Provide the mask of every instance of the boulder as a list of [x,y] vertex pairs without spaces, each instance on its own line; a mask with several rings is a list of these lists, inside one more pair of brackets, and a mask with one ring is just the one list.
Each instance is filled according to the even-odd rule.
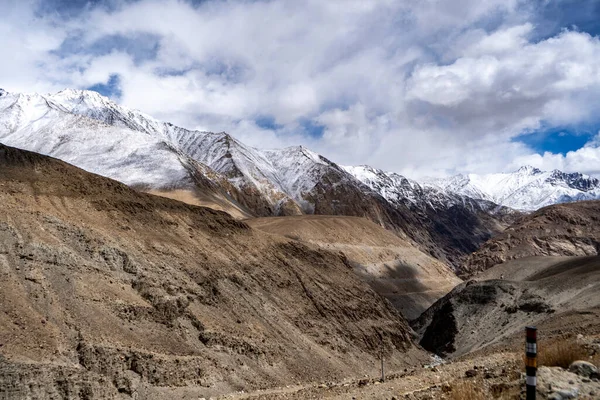
[[595,365],[591,363],[586,361],[579,360],[573,362],[569,367],[569,371],[581,376],[588,378],[593,377],[598,375],[598,369]]

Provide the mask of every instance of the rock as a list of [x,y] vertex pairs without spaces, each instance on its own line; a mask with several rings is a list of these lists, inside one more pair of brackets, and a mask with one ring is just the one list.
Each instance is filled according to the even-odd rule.
[[593,364],[589,362],[580,360],[572,363],[569,367],[569,371],[581,376],[588,378],[598,374],[598,368]]
[[478,372],[475,370],[471,369],[466,371],[465,374],[466,377],[471,378],[476,376]]
[[548,400],[563,400],[574,399],[578,397],[578,389],[574,388],[569,388],[571,389],[565,389],[559,390],[553,393],[548,396]]
[[578,388],[570,388],[568,389],[564,389],[558,390],[550,395],[547,399],[560,400],[576,399],[579,394],[579,390],[576,389]]

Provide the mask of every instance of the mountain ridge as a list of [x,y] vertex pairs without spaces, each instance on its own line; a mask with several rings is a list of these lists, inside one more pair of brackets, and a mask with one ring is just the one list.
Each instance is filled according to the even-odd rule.
[[508,207],[527,212],[533,211],[549,205],[576,201],[600,199],[600,179],[576,172],[572,173],[566,173],[560,170],[544,171],[531,166],[523,166],[511,173],[479,174],[461,174],[446,178],[430,178],[425,180],[425,184],[447,191],[475,198],[488,200]]
[[490,202],[419,184],[396,174],[377,172],[380,182],[366,181],[326,158],[301,146],[280,149],[260,150],[244,144],[225,132],[215,133],[189,130],[159,121],[141,112],[128,109],[95,92],[68,89],[51,95],[2,93],[0,97],[0,140],[6,144],[57,157],[85,169],[149,191],[177,189],[208,191],[224,205],[220,209],[237,209],[240,215],[269,216],[311,214],[344,215],[365,217],[394,232],[401,237],[410,239],[424,251],[457,268],[466,255],[476,250],[480,244],[505,228],[514,218],[513,212]]
[[502,263],[520,258],[536,256],[597,256],[600,252],[600,201],[595,200],[558,204],[542,208],[524,217],[482,245],[478,250],[467,257],[461,271],[464,277],[468,277]]
[[381,349],[385,349],[387,364],[398,369],[428,361],[428,356],[412,342],[411,330],[400,313],[358,278],[341,255],[255,230],[226,213],[142,193],[114,180],[92,174],[54,158],[0,144],[0,294],[0,392],[12,398],[189,398],[214,397],[233,392],[327,379],[341,379],[351,375],[377,374]]

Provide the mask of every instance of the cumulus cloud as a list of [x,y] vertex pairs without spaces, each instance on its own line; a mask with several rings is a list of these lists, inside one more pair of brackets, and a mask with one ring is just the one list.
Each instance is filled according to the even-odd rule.
[[581,148],[564,154],[556,154],[548,152],[541,154],[528,154],[517,158],[513,161],[512,166],[523,165],[531,165],[540,169],[547,170],[552,170],[556,169],[564,171],[578,172],[583,171],[593,175],[600,176],[600,132]]
[[[542,126],[565,126],[600,123],[600,43],[597,37],[570,27],[548,33],[547,25],[541,24],[539,3],[513,0],[371,0],[244,1],[124,0],[53,12],[52,0],[0,2],[0,14],[8,16],[0,21],[0,46],[14,56],[0,62],[1,87],[17,91],[50,91],[65,87],[85,88],[109,82],[112,76],[118,75],[120,103],[188,128],[228,131],[253,146],[270,147],[303,144],[342,164],[368,164],[413,176],[509,170],[522,163],[598,173],[597,144],[566,154],[536,154],[517,138]],[[259,121],[265,117],[273,122],[266,126]]]

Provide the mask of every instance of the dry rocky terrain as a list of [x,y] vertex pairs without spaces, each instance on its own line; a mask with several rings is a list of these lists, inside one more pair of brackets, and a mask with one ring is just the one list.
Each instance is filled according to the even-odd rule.
[[[476,398],[523,398],[523,327],[537,324],[542,344],[578,339],[592,355],[600,354],[600,263],[595,222],[600,221],[600,201],[549,207],[523,218],[470,257],[465,274],[486,270],[463,282],[427,248],[433,231],[446,238],[445,246],[458,239],[458,255],[473,244],[443,231],[461,212],[412,235],[388,232],[366,218],[312,215],[245,219],[249,214],[226,192],[209,187],[205,192],[163,191],[152,196],[45,156],[0,145],[0,399],[258,399],[457,399],[475,386],[479,391]],[[600,398],[600,381],[546,365],[539,370],[539,398]],[[476,228],[481,221],[470,221],[476,229],[477,241],[490,232]],[[379,382],[382,355],[386,373],[386,382]],[[404,221],[409,228],[425,215]],[[227,210],[229,214],[197,205]],[[424,349],[447,358],[434,357]]]
[[354,274],[348,259],[334,252],[314,248],[290,239],[263,233],[220,212],[134,191],[123,184],[85,172],[60,161],[0,145],[0,373],[0,398],[76,399],[115,398],[198,398],[270,387],[377,373],[382,350],[391,369],[400,370],[424,363],[429,357],[412,342],[411,330],[399,312]]
[[559,204],[543,208],[529,215],[525,216],[505,230],[482,245],[480,249],[469,256],[464,265],[460,269],[462,276],[467,277],[509,260],[532,256],[585,256],[598,255],[600,250],[600,201],[584,201],[572,203]]
[[303,216],[260,218],[245,220],[250,226],[263,231],[290,238],[310,246],[341,253],[347,258],[357,275],[369,283],[374,290],[389,300],[408,319],[415,319],[434,302],[445,295],[461,281],[445,264],[420,250],[408,241],[400,238],[389,231],[364,218],[337,216],[306,215]]
[[[495,352],[491,354],[466,357],[452,362],[426,365],[420,368],[412,368],[388,374],[384,382],[377,378],[369,377],[339,381],[327,381],[310,385],[295,385],[252,392],[229,394],[220,399],[286,400],[317,399],[346,400],[350,399],[397,400],[456,400],[525,399],[524,370],[521,352]],[[537,398],[559,400],[567,399],[596,400],[600,397],[600,380],[575,373],[556,366],[540,366],[538,370]],[[580,339],[595,347],[596,351],[600,351],[600,336]]]
[[413,322],[413,326],[420,336],[423,347],[438,354],[446,356],[458,356],[493,345],[497,347],[510,346],[522,337],[524,326],[537,325],[546,337],[571,333],[600,334],[600,256],[593,257],[553,258],[545,257],[520,259],[493,267],[475,279],[461,284],[431,307]]

